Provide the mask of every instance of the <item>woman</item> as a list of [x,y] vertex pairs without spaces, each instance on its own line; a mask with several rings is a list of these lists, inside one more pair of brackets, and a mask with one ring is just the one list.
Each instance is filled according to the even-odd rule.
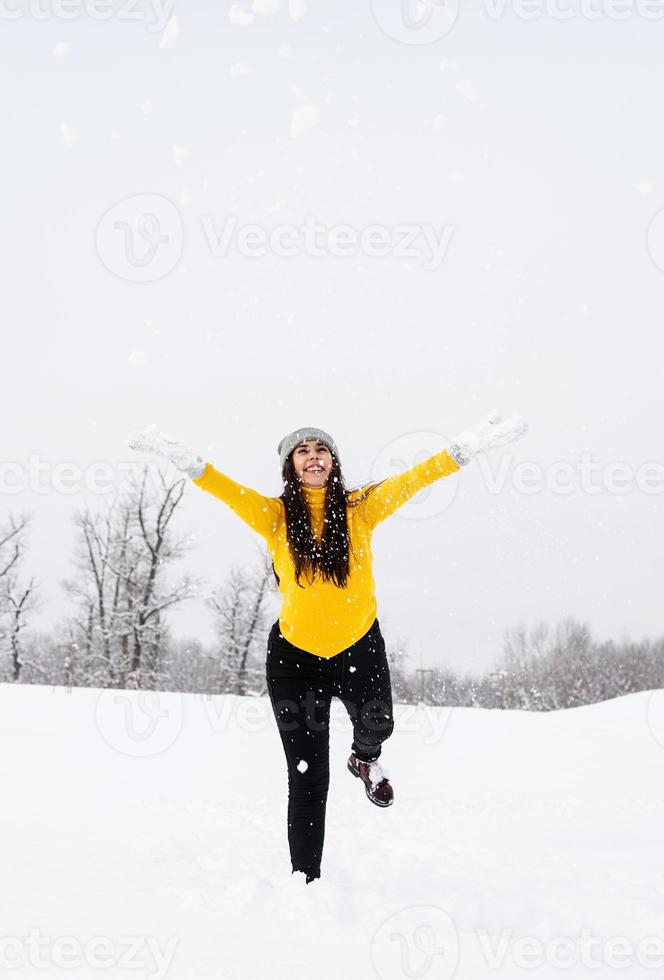
[[371,539],[374,528],[417,492],[443,476],[451,475],[478,453],[511,442],[525,433],[526,426],[516,415],[503,421],[493,412],[484,421],[460,434],[449,447],[402,473],[358,489],[346,490],[335,442],[327,432],[312,427],[295,430],[280,441],[278,448],[284,490],[280,497],[267,497],[234,481],[178,441],[153,427],[129,436],[129,447],[164,455],[204,490],[223,501],[266,541],[283,601],[279,615],[269,632],[265,679],[286,758],[288,775],[288,838],[293,872],[304,872],[307,884],[320,876],[329,776],[329,726],[331,697],[341,698],[352,720],[353,740],[347,767],[363,783],[368,800],[382,808],[393,804],[394,794],[386,771],[379,762],[383,742],[391,735],[394,727],[389,666],[379,623],[372,571]]

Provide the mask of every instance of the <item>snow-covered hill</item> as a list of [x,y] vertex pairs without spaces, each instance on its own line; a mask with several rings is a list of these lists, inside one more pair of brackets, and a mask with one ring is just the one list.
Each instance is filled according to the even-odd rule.
[[302,874],[291,875],[286,836],[286,768],[268,700],[262,699],[0,685],[0,833],[2,860],[0,963],[7,976],[192,980],[411,978],[522,978],[655,977],[664,963],[664,692],[643,693],[584,708],[546,714],[396,705],[396,732],[385,745],[383,758],[395,788],[395,805],[386,811],[373,806],[346,768],[351,729],[342,705],[333,701],[332,767],[322,879],[306,886]]

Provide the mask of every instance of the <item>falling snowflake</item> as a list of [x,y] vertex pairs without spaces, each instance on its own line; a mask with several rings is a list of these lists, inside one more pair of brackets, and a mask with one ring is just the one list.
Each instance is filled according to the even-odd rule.
[[72,127],[70,127],[64,120],[59,127],[62,134],[62,140],[65,146],[72,146],[76,138],[76,134]]
[[159,45],[160,48],[169,49],[174,47],[180,32],[180,20],[178,16],[171,16],[167,22],[166,26],[162,34]]
[[305,132],[315,127],[318,121],[318,111],[315,105],[311,104],[305,104],[295,108],[292,115],[290,131],[291,138],[297,138]]
[[282,0],[253,0],[252,7],[252,11],[260,15],[270,15],[280,12],[282,5]]
[[181,167],[189,156],[189,151],[187,147],[180,145],[173,145],[172,150],[172,160],[175,165]]
[[289,0],[288,8],[289,16],[292,21],[297,22],[305,16],[307,12],[307,4],[306,0]]
[[468,80],[461,80],[456,83],[456,88],[460,95],[470,101],[477,101],[477,95],[473,83]]
[[230,68],[230,72],[231,76],[244,76],[248,75],[252,73],[252,68],[246,64],[242,62],[238,61],[233,64]]
[[253,14],[246,11],[238,4],[232,4],[229,10],[228,15],[230,23],[235,26],[248,26],[255,19]]

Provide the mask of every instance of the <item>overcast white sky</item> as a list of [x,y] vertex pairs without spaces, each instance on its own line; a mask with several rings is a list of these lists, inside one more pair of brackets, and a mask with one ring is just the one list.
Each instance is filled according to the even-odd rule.
[[[82,2],[78,16],[36,18],[23,0],[23,16],[3,22],[0,33],[3,116],[4,200],[1,247],[4,309],[3,460],[25,467],[31,453],[53,463],[127,462],[126,433],[151,422],[186,439],[225,473],[271,496],[280,492],[276,443],[302,423],[322,426],[337,439],[349,486],[405,468],[439,449],[493,407],[525,416],[531,433],[508,454],[492,453],[488,470],[475,462],[378,527],[373,541],[379,617],[387,641],[406,640],[415,659],[480,669],[499,655],[504,630],[520,621],[582,617],[600,638],[662,634],[662,380],[664,273],[664,136],[660,117],[664,75],[664,21],[645,18],[645,4],[628,5],[628,19],[615,20],[607,0],[597,20],[578,9],[564,21],[550,2],[533,21],[517,16],[511,3],[497,19],[475,2],[437,39],[401,17],[398,5],[313,3],[250,2],[175,4],[167,34],[153,30],[155,13],[136,19],[96,20]],[[69,571],[73,540],[70,515],[84,503],[102,504],[103,496],[30,491],[27,470],[23,494],[2,493],[2,509],[35,513],[28,568],[42,581],[42,626],[55,622],[65,609],[60,583]],[[200,539],[184,567],[218,585],[233,562],[252,561],[259,539],[221,503],[189,485],[179,524]],[[285,224],[291,254],[252,255],[234,239],[222,255],[210,243],[231,221],[269,233]],[[571,492],[525,492],[517,477],[525,461],[550,480],[554,464],[568,464]],[[362,241],[350,256],[324,237],[344,224],[347,236],[374,224],[386,255],[369,254]],[[173,616],[175,630],[207,638],[211,620],[201,604]],[[602,484],[614,463],[627,463],[632,477],[621,495]],[[659,462],[659,493],[645,492],[639,466]],[[578,465],[584,454],[596,464],[595,493],[584,490]],[[505,454],[508,467],[498,493],[490,484]],[[438,262],[428,250],[434,234],[447,250]],[[413,228],[410,255],[404,254],[403,225]],[[319,225],[314,251],[302,226]],[[156,217],[136,228],[134,219],[147,211]]]

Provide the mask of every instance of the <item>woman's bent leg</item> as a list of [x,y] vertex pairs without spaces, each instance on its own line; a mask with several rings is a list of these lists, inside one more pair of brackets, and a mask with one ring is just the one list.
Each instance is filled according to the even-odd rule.
[[293,870],[305,871],[308,881],[320,876],[320,870],[324,840],[326,802],[329,785],[329,723],[331,695],[324,660],[297,648],[285,641],[275,624],[269,637],[266,670],[267,687],[286,758],[288,774],[288,838]]
[[394,728],[391,680],[384,641],[377,618],[368,633],[340,655],[344,658],[342,666],[341,697],[352,720],[354,733],[352,750],[360,761],[373,761],[380,756],[382,743],[392,734]]

